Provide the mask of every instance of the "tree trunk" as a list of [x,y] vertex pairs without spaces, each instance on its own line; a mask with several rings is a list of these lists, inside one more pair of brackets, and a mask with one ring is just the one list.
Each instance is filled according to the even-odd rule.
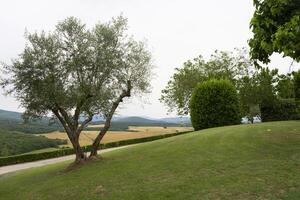
[[85,153],[83,149],[81,147],[79,141],[79,134],[77,137],[76,133],[72,132],[67,132],[67,135],[72,145],[75,152],[75,157],[76,155],[75,162],[73,163],[78,164],[85,162],[87,158]]
[[92,149],[89,157],[91,157],[89,158],[97,156],[98,152],[98,148],[101,141],[107,131],[108,130],[104,131],[102,131],[106,128],[104,127],[98,136],[97,136],[92,145]]
[[84,162],[86,159],[86,155],[82,148],[81,147],[79,141],[79,137],[81,132],[84,128],[86,124],[90,122],[92,119],[93,115],[89,115],[89,117],[81,123],[80,127],[78,123],[78,118],[80,113],[80,109],[77,107],[72,121],[68,114],[63,108],[57,107],[59,108],[52,109],[52,111],[56,116],[59,120],[63,126],[66,132],[68,137],[71,142],[76,155],[75,164]]
[[92,146],[92,149],[89,156],[90,158],[95,157],[97,156],[98,152],[97,153],[100,142],[95,143],[95,141]]
[[79,144],[79,142],[78,142],[74,145],[73,146],[73,147],[75,151],[76,156],[75,163],[81,163],[85,161],[86,160],[86,156],[85,153]]
[[109,129],[111,124],[111,120],[120,102],[122,102],[124,97],[130,97],[131,95],[131,90],[132,88],[131,83],[128,79],[127,84],[127,89],[122,91],[122,92],[120,95],[112,105],[110,112],[107,115],[104,127],[103,128],[97,136],[92,145],[92,149],[90,154],[90,158],[97,156],[98,148],[101,141],[104,136]]

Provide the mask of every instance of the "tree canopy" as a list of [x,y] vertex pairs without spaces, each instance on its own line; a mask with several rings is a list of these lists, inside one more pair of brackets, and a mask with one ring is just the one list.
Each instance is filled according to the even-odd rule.
[[[93,115],[100,115],[107,119],[105,125],[94,142],[93,154],[97,154],[97,149],[100,141],[110,126],[110,121],[115,111],[124,98],[129,97],[133,94],[149,91],[151,75],[151,55],[144,42],[135,41],[132,37],[126,34],[128,20],[121,16],[106,23],[98,23],[90,30],[78,19],[71,17],[57,24],[56,29],[52,32],[26,33],[27,44],[23,52],[12,63],[3,65],[6,78],[2,78],[1,85],[7,89],[7,93],[14,95],[25,109],[25,116],[28,118],[45,116],[51,113],[62,123],[77,153],[77,160],[84,159],[84,155],[78,141],[81,131],[92,119]],[[81,116],[85,117],[84,121],[80,121]]]
[[189,112],[189,101],[191,97],[193,89],[200,83],[210,79],[227,79],[235,85],[237,84],[239,79],[251,73],[252,68],[252,64],[247,55],[248,51],[245,49],[235,49],[235,52],[219,51],[215,51],[207,62],[201,55],[191,60],[186,61],[181,68],[176,68],[174,74],[171,78],[166,87],[162,90],[162,94],[160,100],[162,102],[169,108],[169,112],[176,111],[180,115],[187,115]]
[[[247,117],[248,119],[252,121],[254,116],[260,116],[260,106],[263,101],[268,102],[273,101],[276,97],[277,92],[276,87],[280,79],[278,77],[278,70],[276,69],[271,70],[268,68],[262,68],[254,70],[249,76],[245,76],[238,80],[237,88],[240,102],[241,106],[242,115]],[[281,82],[281,86],[280,89],[286,87],[285,82]],[[285,77],[284,74],[280,76]]]
[[289,56],[298,62],[300,61],[300,4],[299,0],[254,0],[255,10],[250,25],[253,33],[253,37],[249,40],[249,44],[252,51],[250,51],[252,59],[260,61],[264,63],[269,63],[270,61],[269,57],[275,52],[281,53],[285,56]]
[[261,116],[260,105],[264,102],[270,102],[276,99],[287,99],[294,98],[294,76],[295,72],[288,74],[279,74],[277,69],[270,69],[266,67],[255,68],[253,63],[249,57],[247,49],[237,49],[233,52],[216,51],[207,62],[205,61],[202,56],[200,56],[191,61],[190,60],[184,63],[182,68],[176,68],[174,74],[164,90],[162,90],[162,94],[160,100],[169,108],[169,112],[175,111],[180,115],[185,115],[189,113],[189,104],[192,92],[197,85],[198,84],[211,79],[227,79],[234,85],[237,91],[242,115],[248,117],[248,119],[252,121],[254,116]]

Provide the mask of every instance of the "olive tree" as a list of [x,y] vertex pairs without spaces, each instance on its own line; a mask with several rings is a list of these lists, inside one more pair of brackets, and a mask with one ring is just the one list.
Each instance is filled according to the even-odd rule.
[[78,19],[71,17],[57,24],[55,30],[51,32],[31,33],[26,33],[26,39],[27,43],[23,52],[9,64],[4,64],[2,72],[6,75],[1,78],[1,85],[5,88],[7,93],[15,96],[25,110],[24,117],[29,118],[48,116],[51,112],[57,118],[64,128],[71,142],[76,153],[76,164],[86,160],[86,156],[79,143],[80,133],[92,120],[94,115],[99,115],[105,117],[105,124],[93,142],[90,157],[96,156],[99,144],[110,126],[111,120],[120,103],[126,98],[138,93],[149,92],[151,74],[151,56],[144,42],[136,41],[126,34],[127,26],[127,20],[121,16],[106,23],[98,23],[91,30]]

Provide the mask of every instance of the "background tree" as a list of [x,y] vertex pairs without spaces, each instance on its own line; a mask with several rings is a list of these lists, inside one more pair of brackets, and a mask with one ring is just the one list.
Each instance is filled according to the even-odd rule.
[[285,56],[289,56],[298,62],[300,61],[300,5],[299,0],[254,0],[255,11],[250,24],[253,34],[253,38],[249,40],[249,44],[252,51],[250,51],[252,59],[260,61],[264,63],[269,63],[270,59],[269,58],[274,52],[281,53]]
[[279,98],[286,99],[295,98],[295,94],[294,83],[293,75],[290,73],[286,74],[282,74],[278,75],[278,84],[277,82],[276,88],[277,94]]
[[183,64],[183,68],[176,68],[174,74],[171,79],[168,83],[165,89],[162,90],[162,94],[160,100],[162,102],[168,107],[168,112],[176,111],[178,115],[187,115],[189,112],[189,101],[193,90],[199,82],[207,80],[207,78],[202,71],[204,71],[203,67],[205,66],[205,62],[201,56],[199,56],[192,61],[188,61]]
[[[258,60],[259,61],[266,64],[270,62],[270,56],[274,53],[280,53],[284,56],[290,57],[295,61],[300,62],[300,4],[299,0],[254,0],[255,11],[251,20],[250,25],[254,36],[249,40],[250,52],[251,57],[256,65],[259,66]],[[295,81],[292,81],[292,77],[289,75],[279,75],[276,85],[276,96],[275,101],[271,101],[265,100],[262,107],[264,112],[269,112],[263,114],[265,119],[270,120],[287,119],[298,118],[293,112],[297,106],[297,95],[296,90],[297,77],[295,77]],[[288,109],[290,114],[282,116],[283,112],[288,113]]]
[[276,69],[271,70],[268,68],[261,68],[259,72],[255,75],[258,82],[258,87],[259,103],[260,103],[263,101],[272,101],[275,99],[276,91],[275,86],[277,82],[277,80],[278,70]]
[[243,78],[239,79],[237,86],[240,101],[242,109],[242,115],[247,117],[253,123],[253,117],[260,116],[260,106],[263,101],[268,102],[272,102],[276,97],[276,86],[278,82],[278,69],[271,70],[268,68],[261,68],[258,70],[253,71],[253,73],[243,77]]
[[[98,23],[90,30],[76,18],[71,17],[57,24],[54,32],[48,33],[43,32],[39,33],[26,34],[27,44],[22,54],[9,65],[4,65],[4,72],[7,76],[1,80],[1,85],[7,88],[7,94],[13,94],[25,109],[24,117],[31,118],[45,116],[51,113],[61,122],[75,150],[77,163],[85,160],[86,156],[79,143],[80,134],[83,129],[92,119],[94,115],[102,115],[105,119],[105,125],[100,131],[92,146],[91,156],[95,156],[100,142],[110,126],[111,119],[118,106],[125,98],[137,93],[149,92],[151,73],[151,57],[143,42],[137,42],[125,34],[127,27],[127,20],[121,16],[106,23]],[[83,116],[84,120],[80,121]]]
[[246,116],[247,117],[249,121],[253,122],[253,117],[260,115],[260,111],[259,106],[260,97],[258,91],[258,81],[255,73],[250,75],[242,77],[238,82],[237,86],[241,108],[241,110],[242,116]]
[[184,63],[182,68],[176,68],[173,76],[172,76],[165,89],[162,90],[162,94],[160,100],[162,102],[169,108],[169,112],[176,111],[178,115],[187,115],[189,112],[189,101],[191,97],[193,89],[200,83],[210,79],[227,79],[236,85],[239,79],[251,73],[252,67],[251,61],[247,57],[248,53],[246,49],[235,49],[235,52],[216,51],[211,55],[210,60],[206,61],[200,56],[192,60],[193,61],[189,60]]

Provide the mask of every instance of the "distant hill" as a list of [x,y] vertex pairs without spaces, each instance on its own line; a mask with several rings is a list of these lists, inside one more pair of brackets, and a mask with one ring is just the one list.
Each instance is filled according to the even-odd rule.
[[176,123],[164,121],[165,120],[155,119],[149,119],[142,117],[135,116],[132,116],[128,117],[124,117],[117,119],[113,120],[112,123],[112,127],[115,126],[119,126],[117,125],[123,124],[129,126],[166,126],[171,127],[180,126],[180,123]]
[[[150,126],[169,127],[187,126],[191,126],[190,125],[189,123],[183,123],[185,124],[179,123],[177,123],[179,121],[176,121],[176,123],[165,121],[161,119],[150,119],[143,117],[134,116],[126,117],[122,117],[118,116],[112,120],[110,130],[113,131],[122,131],[127,130],[128,132],[128,126]],[[88,130],[99,130],[99,128],[89,127],[85,129]],[[92,124],[102,124],[105,122],[101,121],[96,122],[94,120]]]
[[114,120],[112,121],[117,122],[122,122],[137,123],[153,124],[158,123],[167,123],[164,121],[158,120],[154,120],[141,117],[136,116],[132,116],[130,117],[125,117]]
[[[191,124],[190,117],[173,117],[161,118],[155,119],[157,118],[152,118],[136,116],[120,116],[116,115],[118,116],[114,116],[112,120],[113,122],[117,122],[144,123],[151,123],[149,124],[158,123],[163,123],[180,124]],[[100,116],[95,115],[97,116],[94,116],[92,122],[95,123],[102,123],[106,120],[102,117]],[[82,122],[84,119],[85,118],[81,118]]]
[[[38,133],[45,133],[54,131],[59,130],[63,130],[61,124],[57,123],[49,125],[49,118],[43,118],[42,120],[32,121],[28,123],[24,123],[22,117],[22,113],[4,110],[0,110],[0,129],[5,130],[12,131],[16,131],[33,134]],[[189,117],[177,118],[149,119],[144,117],[134,116],[114,116],[112,121],[110,130],[119,131],[127,130],[129,126],[167,126],[171,127],[178,126],[190,126]],[[92,124],[104,124],[104,119],[100,116],[94,116]],[[97,128],[86,128],[86,130],[100,130]],[[84,120],[83,116],[80,120]]]
[[7,120],[11,119],[12,120],[22,120],[22,113],[10,111],[2,110],[0,108],[0,120],[4,120],[3,119]]
[[0,110],[0,130],[12,131],[16,131],[26,133],[32,134],[39,133],[45,133],[55,131],[61,129],[61,125],[57,123],[51,124],[49,122],[49,118],[44,118],[39,120],[33,121],[27,122],[29,123],[24,123],[24,121],[22,118],[22,113],[10,111],[2,110]]
[[65,144],[68,142],[65,140],[53,139],[49,139],[43,136],[38,136],[29,134],[25,134],[20,132],[1,130],[0,131],[0,157],[3,156],[8,156],[12,155],[25,153],[31,151],[52,147],[53,148],[57,148],[59,144],[60,145]]
[[66,144],[66,141],[55,139],[49,139],[45,137],[32,135],[30,134],[39,133],[43,133],[55,131],[60,129],[60,125],[56,124],[49,125],[49,119],[45,118],[40,120],[34,121],[25,124],[22,118],[22,113],[4,110],[0,110],[0,156],[6,156],[18,154],[40,149],[53,147],[57,147],[62,144]]
[[170,117],[168,118],[162,118],[159,120],[164,121],[170,123],[183,124],[181,123],[187,124],[191,124],[191,122],[190,117]]

